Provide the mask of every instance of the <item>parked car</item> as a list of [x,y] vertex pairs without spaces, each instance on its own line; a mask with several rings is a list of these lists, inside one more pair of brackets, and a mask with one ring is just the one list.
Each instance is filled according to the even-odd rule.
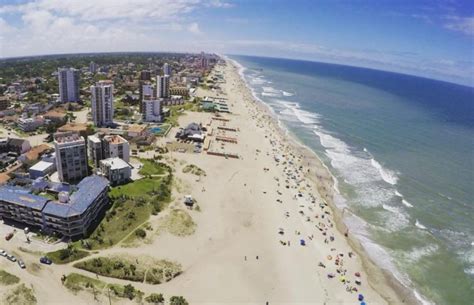
[[16,262],[17,261],[16,257],[10,254],[7,254],[6,258],[13,262]]
[[19,258],[18,262],[17,262],[21,269],[22,268],[23,269],[27,267],[25,266],[24,262],[20,259]]
[[41,257],[40,260],[41,263],[51,265],[52,263],[52,262],[49,258],[45,257]]
[[2,256],[6,257],[7,254],[5,250],[0,249],[0,256]]
[[8,242],[14,235],[12,232],[8,234],[5,236],[5,238]]

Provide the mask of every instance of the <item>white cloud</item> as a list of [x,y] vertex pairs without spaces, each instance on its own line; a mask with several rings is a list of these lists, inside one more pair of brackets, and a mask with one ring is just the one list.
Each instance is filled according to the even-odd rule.
[[202,33],[199,27],[198,23],[194,22],[192,23],[188,26],[188,29],[191,33],[196,34],[202,34]]
[[464,17],[452,16],[448,16],[446,19],[447,21],[444,26],[446,28],[450,30],[460,32],[467,35],[474,36],[474,17]]

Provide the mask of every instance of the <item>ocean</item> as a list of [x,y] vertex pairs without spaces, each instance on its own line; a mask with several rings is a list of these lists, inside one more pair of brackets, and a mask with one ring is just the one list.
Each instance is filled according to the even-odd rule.
[[316,153],[334,175],[338,192],[335,202],[337,206],[350,211],[346,221],[351,233],[357,236],[372,259],[381,266],[391,271],[398,280],[415,291],[418,298],[426,304],[473,304],[474,296],[474,88],[418,77],[369,69],[306,61],[245,56],[228,56],[242,66],[241,72],[256,97],[269,106],[286,129]]

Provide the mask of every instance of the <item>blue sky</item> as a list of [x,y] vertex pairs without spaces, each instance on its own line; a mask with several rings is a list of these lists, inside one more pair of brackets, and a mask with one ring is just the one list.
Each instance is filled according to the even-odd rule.
[[204,51],[231,54],[244,54],[305,59],[361,66],[431,77],[474,86],[474,1],[405,1],[401,0],[355,1],[330,1],[208,0],[92,0],[68,1],[60,0],[14,1],[0,0],[0,57],[6,57],[43,54],[108,51]]

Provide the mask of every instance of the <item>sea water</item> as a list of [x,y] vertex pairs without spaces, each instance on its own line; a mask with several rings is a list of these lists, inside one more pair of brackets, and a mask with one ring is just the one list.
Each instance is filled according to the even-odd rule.
[[271,107],[281,122],[308,147],[315,151],[337,179],[337,187],[340,194],[336,198],[336,205],[349,209],[354,215],[346,219],[352,234],[357,235],[374,261],[390,271],[405,285],[413,289],[418,298],[426,303],[447,304],[473,304],[474,294],[474,88],[417,77],[362,68],[295,60],[239,56],[229,56],[241,65],[241,72],[256,97]]

